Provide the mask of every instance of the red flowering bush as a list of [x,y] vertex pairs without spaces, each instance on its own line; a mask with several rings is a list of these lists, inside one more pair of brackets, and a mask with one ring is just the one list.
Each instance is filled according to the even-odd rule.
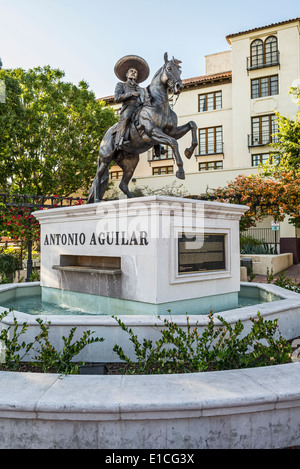
[[30,239],[34,242],[39,241],[40,237],[40,228],[39,223],[33,215],[28,207],[2,207],[0,216],[4,233],[2,233],[15,241],[21,241],[27,243]]
[[[4,205],[1,205],[0,210],[0,236],[6,236],[15,241],[21,241],[24,245],[28,243],[28,241],[37,242],[40,240],[40,224],[31,212],[30,208],[25,206],[15,207],[8,207]],[[70,204],[79,205],[85,204],[81,198],[74,199],[69,197]],[[58,207],[62,199],[57,195],[53,196],[57,199],[57,203],[52,203],[52,208]],[[44,207],[40,207],[36,210],[44,210]],[[68,199],[64,198],[65,204]]]

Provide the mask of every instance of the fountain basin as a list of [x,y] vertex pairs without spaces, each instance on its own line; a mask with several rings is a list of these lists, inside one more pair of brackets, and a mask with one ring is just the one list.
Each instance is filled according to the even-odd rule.
[[[5,372],[0,372],[0,449],[102,449],[110,451],[114,449],[158,449],[263,449],[284,448],[300,445],[299,419],[300,415],[300,362],[277,366],[203,373],[144,376],[95,376]],[[29,326],[28,333],[32,338],[37,334],[36,317],[51,320],[52,341],[56,347],[60,345],[58,339],[62,334],[66,335],[71,327],[76,326],[80,334],[86,329],[95,330],[98,336],[105,336],[106,342],[93,344],[84,349],[80,359],[86,361],[116,361],[118,357],[112,351],[113,345],[118,342],[130,356],[130,347],[127,336],[110,316],[80,315],[33,315],[16,311],[10,313],[3,321],[2,327],[13,325],[14,315],[20,323],[26,321]],[[287,339],[300,336],[300,295],[273,285],[241,283],[241,290],[246,289],[248,296],[270,298],[276,300],[219,313],[231,324],[241,318],[246,330],[250,323],[250,318],[259,311],[264,318],[272,320],[277,319],[281,333]],[[156,338],[154,325],[159,322],[156,316],[123,315],[122,320],[134,329],[140,337]],[[0,302],[20,297],[30,298],[40,292],[40,284],[36,282],[31,284],[0,285]],[[190,323],[204,328],[207,323],[207,315],[190,315]],[[185,315],[179,315],[174,318],[178,324],[184,327],[186,319]]]
[[[77,327],[75,338],[81,336],[83,332],[88,330],[95,331],[94,336],[105,338],[105,342],[90,344],[75,359],[87,362],[115,362],[120,360],[113,350],[114,345],[118,344],[130,358],[134,359],[134,353],[132,345],[128,339],[128,334],[122,330],[113,317],[109,315],[81,314],[56,314],[44,312],[44,314],[34,315],[15,310],[7,315],[2,322],[2,327],[13,325],[13,320],[15,316],[20,323],[26,322],[29,326],[26,335],[26,340],[31,341],[38,334],[39,326],[36,319],[40,318],[51,323],[50,330],[50,337],[54,346],[59,349],[62,345],[61,337],[68,334],[71,327]],[[243,307],[218,312],[215,316],[219,315],[232,325],[240,319],[245,327],[244,332],[248,333],[252,325],[251,318],[255,317],[259,311],[261,316],[270,320],[278,319],[278,324],[282,336],[288,340],[300,335],[300,295],[271,284],[241,283],[241,291],[245,293],[251,304]],[[189,314],[187,307],[182,314],[162,314],[160,318],[156,315],[116,314],[125,324],[133,329],[140,339],[146,338],[157,341],[165,317],[173,319],[183,329],[186,325],[186,313],[191,325],[197,325],[200,332],[205,329],[208,322],[208,314]],[[6,304],[6,307],[0,306],[0,312],[7,311],[10,303],[19,298],[30,298],[39,294],[41,288],[39,282],[35,283],[2,285],[0,289],[0,305]],[[215,324],[220,323],[215,318]],[[33,357],[27,356],[28,361]]]
[[30,314],[35,315],[43,314],[50,315],[95,315],[100,316],[123,315],[150,315],[154,316],[168,314],[171,312],[172,316],[181,315],[185,313],[189,315],[205,315],[211,312],[217,313],[237,308],[259,304],[267,302],[281,300],[282,298],[272,292],[259,288],[251,288],[246,285],[241,288],[239,292],[228,295],[218,295],[164,303],[156,304],[133,301],[90,294],[69,291],[65,291],[58,289],[43,287],[39,284],[25,289],[19,288],[8,289],[6,293],[0,294],[0,305]]

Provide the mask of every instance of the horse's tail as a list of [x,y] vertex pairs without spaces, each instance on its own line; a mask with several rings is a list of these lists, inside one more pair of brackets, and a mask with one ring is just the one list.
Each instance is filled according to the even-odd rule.
[[86,204],[94,203],[94,197],[95,199],[94,194],[95,190],[94,186],[95,182],[95,178],[89,191],[89,192]]

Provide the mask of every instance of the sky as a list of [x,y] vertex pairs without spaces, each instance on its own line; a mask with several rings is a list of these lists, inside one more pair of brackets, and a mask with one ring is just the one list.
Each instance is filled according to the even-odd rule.
[[147,86],[158,69],[163,65],[165,52],[182,61],[182,79],[205,75],[205,56],[231,49],[225,36],[258,27],[300,17],[300,0],[215,0],[211,1],[197,0],[12,0],[0,0],[0,54],[4,68],[20,68],[27,69],[47,65],[65,71],[64,80],[75,84],[84,79],[98,98],[113,95],[118,80],[114,73],[114,65],[123,55],[134,54],[143,57],[149,65],[150,71],[149,78],[140,86]]

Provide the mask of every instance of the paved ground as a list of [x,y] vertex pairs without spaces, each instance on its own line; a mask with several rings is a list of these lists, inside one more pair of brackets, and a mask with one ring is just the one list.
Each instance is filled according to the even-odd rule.
[[[279,273],[274,275],[274,279],[275,279],[280,275],[284,273],[287,277],[288,278],[295,282],[300,283],[300,264],[296,264],[291,266],[283,271]],[[290,341],[292,347],[293,355],[294,358],[299,358],[300,350],[300,337],[297,337]],[[267,276],[258,275],[257,274],[253,280],[253,282],[260,283],[267,283]]]
[[[280,274],[285,273],[287,277],[291,279],[300,283],[300,264],[296,264],[291,266],[283,271],[279,273],[274,275],[274,278],[277,278]],[[267,281],[267,276],[260,275],[256,275],[254,279],[253,278],[253,282],[262,283],[266,283]]]

